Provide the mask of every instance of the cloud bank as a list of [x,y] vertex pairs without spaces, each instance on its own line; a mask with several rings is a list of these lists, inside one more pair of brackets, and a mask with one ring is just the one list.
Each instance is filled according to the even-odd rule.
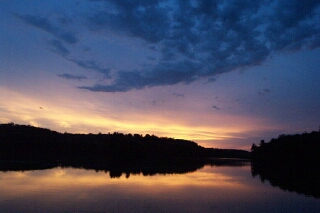
[[[216,80],[215,76],[238,69],[261,64],[271,55],[278,52],[287,52],[298,51],[302,49],[312,49],[320,47],[320,0],[289,0],[275,1],[259,0],[255,1],[245,0],[178,0],[174,1],[152,0],[132,0],[128,1],[108,0],[87,0],[88,4],[95,8],[80,14],[77,18],[82,20],[77,32],[86,31],[93,34],[107,35],[111,33],[132,38],[138,38],[160,52],[161,57],[151,66],[129,70],[120,70],[110,75],[110,69],[100,67],[96,61],[83,59],[71,58],[69,49],[64,45],[75,45],[81,42],[81,36],[66,28],[53,25],[48,18],[28,15],[15,15],[26,23],[52,34],[56,38],[49,43],[53,51],[82,68],[89,69],[102,73],[110,78],[107,84],[101,83],[91,86],[80,86],[79,88],[91,91],[108,92],[122,92],[149,87],[171,85],[182,83],[190,83],[205,77],[211,82]],[[155,57],[145,56],[150,59]]]

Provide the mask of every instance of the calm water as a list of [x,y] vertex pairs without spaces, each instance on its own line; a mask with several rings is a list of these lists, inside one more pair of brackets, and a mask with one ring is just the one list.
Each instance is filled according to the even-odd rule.
[[320,212],[320,199],[309,197],[292,192],[284,191],[277,187],[271,186],[268,181],[262,183],[258,177],[252,178],[250,165],[240,167],[214,166],[206,166],[194,172],[183,174],[172,174],[147,176],[139,175],[122,176],[118,178],[110,178],[109,172],[69,168],[59,168],[33,171],[15,172],[0,172],[0,212],[220,212],[307,212]]

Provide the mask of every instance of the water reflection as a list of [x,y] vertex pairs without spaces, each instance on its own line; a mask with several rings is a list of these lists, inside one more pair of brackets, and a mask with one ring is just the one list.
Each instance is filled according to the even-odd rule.
[[250,165],[235,166],[207,165],[196,171],[183,174],[156,174],[146,176],[142,173],[138,174],[131,174],[129,179],[123,175],[117,178],[110,178],[110,171],[100,170],[95,171],[76,168],[58,168],[29,171],[12,171],[0,172],[0,212],[317,212],[320,208],[319,200],[308,198],[274,188],[267,184],[262,184],[257,178],[252,178]]
[[186,161],[174,161],[166,162],[162,161],[126,162],[115,162],[95,163],[62,162],[58,162],[54,164],[43,164],[39,162],[17,161],[4,161],[0,162],[0,171],[23,171],[38,170],[51,169],[56,167],[69,168],[69,167],[90,170],[101,171],[109,174],[111,178],[118,178],[124,175],[128,178],[132,175],[141,174],[145,176],[150,176],[158,174],[182,174],[192,172],[202,168],[206,165],[217,166],[244,166],[251,162],[250,161],[241,159],[211,159],[192,161],[184,162]]
[[294,165],[290,167],[289,166],[285,167],[281,166],[271,166],[255,163],[251,165],[251,172],[253,177],[259,176],[261,181],[262,182],[269,181],[273,187],[274,186],[281,188],[281,189],[299,193],[307,196],[311,196],[316,198],[320,198],[320,174],[319,170],[316,170],[308,168],[304,168],[298,165]]

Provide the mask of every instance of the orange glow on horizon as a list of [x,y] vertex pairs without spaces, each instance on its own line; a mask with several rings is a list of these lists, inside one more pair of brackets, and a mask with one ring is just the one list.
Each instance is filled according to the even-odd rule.
[[[61,102],[57,97],[54,102],[51,99],[45,100],[32,97],[27,97],[20,93],[7,90],[7,89],[0,87],[1,94],[5,94],[4,100],[0,105],[0,110],[4,109],[1,122],[13,122],[19,124],[28,124],[61,132],[80,133],[96,133],[121,132],[126,134],[130,133],[135,134],[153,134],[160,137],[168,137],[196,141],[201,145],[210,146],[208,142],[210,140],[213,145],[215,140],[221,144],[221,141],[230,140],[244,139],[243,134],[252,130],[255,125],[255,129],[264,128],[257,125],[258,121],[246,119],[240,116],[218,115],[213,115],[212,119],[208,114],[206,122],[195,113],[185,112],[181,111],[179,116],[176,112],[169,113],[165,111],[161,113],[156,113],[150,109],[140,112],[136,110],[132,110],[128,112],[123,110],[117,111],[117,106],[104,107],[107,109],[98,106],[103,104],[98,102],[96,107],[89,101],[76,101],[68,100],[68,102],[64,100],[65,105],[59,103]],[[234,120],[245,120],[248,125],[234,126]],[[220,120],[225,122],[221,125],[210,125],[209,120]],[[185,118],[184,114],[188,114],[188,118]]]

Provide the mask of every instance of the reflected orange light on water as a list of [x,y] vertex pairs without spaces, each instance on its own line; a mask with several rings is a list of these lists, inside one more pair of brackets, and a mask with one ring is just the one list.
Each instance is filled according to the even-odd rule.
[[206,168],[200,170],[196,172],[184,174],[173,174],[148,176],[138,175],[132,175],[127,179],[124,174],[119,178],[110,178],[108,173],[77,169],[70,169],[55,168],[55,169],[39,171],[13,172],[1,172],[0,175],[1,180],[0,185],[1,192],[7,196],[18,197],[28,194],[33,194],[41,191],[49,193],[56,192],[62,193],[79,189],[85,191],[95,189],[103,189],[108,191],[108,189],[116,189],[130,194],[135,193],[137,188],[139,189],[139,193],[156,194],[166,189],[173,189],[177,191],[182,190],[182,188],[193,188],[191,187],[202,188],[222,189],[226,190],[230,188],[242,190],[246,190],[247,186],[232,177],[222,173],[220,173],[218,168],[216,172],[212,172],[212,169],[206,170]]

